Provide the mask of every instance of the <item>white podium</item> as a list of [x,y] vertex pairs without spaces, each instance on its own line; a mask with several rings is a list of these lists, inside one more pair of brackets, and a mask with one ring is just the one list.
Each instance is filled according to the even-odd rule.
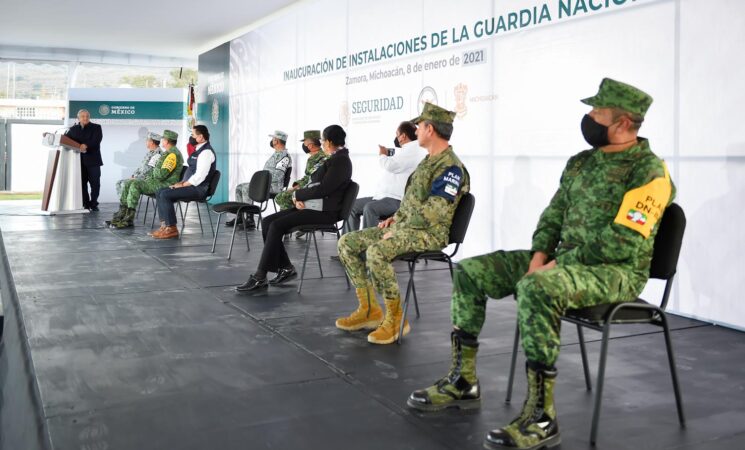
[[42,144],[51,148],[48,155],[47,170],[42,200],[42,211],[51,215],[60,214],[89,213],[89,211],[83,208],[80,159],[80,144],[63,134],[53,133],[44,133]]

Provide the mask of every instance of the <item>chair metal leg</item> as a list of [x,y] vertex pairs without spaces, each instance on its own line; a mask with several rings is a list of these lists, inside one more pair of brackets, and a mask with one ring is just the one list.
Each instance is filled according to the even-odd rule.
[[610,321],[607,321],[604,326],[602,340],[600,358],[598,372],[598,376],[596,384],[597,389],[595,398],[590,439],[591,445],[595,445],[596,441],[599,418],[602,400],[602,396],[604,384],[604,377],[610,333]]
[[214,237],[215,234],[215,229],[211,218],[211,214],[210,212],[211,210],[208,202],[205,202],[205,204],[209,221],[210,222],[211,230]]
[[[243,227],[244,233],[244,234],[247,246],[247,251],[250,251],[250,247],[249,240],[248,230],[246,226]],[[244,225],[246,222],[246,218],[244,213],[243,217],[243,221]]]
[[414,278],[415,272],[415,267],[416,261],[410,262],[409,272],[410,270],[410,278],[411,290],[413,295],[416,313],[417,318],[420,318],[420,313],[418,303],[418,298],[416,292],[415,282]]
[[217,222],[217,227],[213,237],[213,244],[211,249],[211,253],[215,253],[216,242],[219,231],[220,218],[221,218],[223,213],[218,213]]
[[[147,217],[150,201],[150,197],[146,197],[146,205],[143,218],[143,226],[146,225]],[[139,214],[140,206],[138,201],[138,209],[137,214]],[[156,211],[153,212],[157,215]],[[142,197],[143,196],[139,197],[142,198]]]
[[511,363],[509,373],[507,393],[505,399],[505,403],[510,403],[512,394],[516,364],[518,348],[520,336],[519,322],[516,321],[516,325],[513,346],[512,352]]
[[315,231],[312,232],[312,237],[315,248],[315,250],[319,267],[320,275],[322,279],[324,277],[322,269],[320,257],[318,249]]
[[138,203],[136,209],[136,214],[135,219],[137,219],[139,218],[139,214],[141,207],[142,194],[141,194],[138,199]]
[[[186,206],[182,211],[181,215],[182,217],[182,222],[181,233],[182,235],[185,227],[185,222],[186,216],[188,213],[188,209],[190,202],[186,202]],[[179,201],[179,208],[181,211],[181,204]]]
[[301,272],[301,276],[297,291],[298,295],[301,291],[302,285],[304,280],[304,276],[306,268],[308,255],[310,247],[310,239],[306,239],[306,248],[303,262],[303,266]]
[[151,230],[154,226],[155,221],[157,214],[157,198],[155,199],[153,199],[154,208],[153,209],[153,216],[151,224]]
[[665,340],[672,380],[679,420],[681,427],[685,428],[685,420],[683,403],[678,380],[677,371],[675,363],[672,345],[666,315],[662,312],[660,315],[663,326]]
[[195,205],[197,210],[201,233],[204,234],[203,226],[201,217],[200,208],[200,202],[196,200]]
[[451,280],[454,278],[454,274],[452,261],[448,256],[447,260],[449,265],[449,269],[451,278]]
[[407,290],[402,309],[403,309],[401,321],[399,325],[397,344],[402,344],[404,326],[406,319],[408,308],[411,290],[413,282],[413,273],[407,286]]
[[[238,224],[238,220],[236,219],[231,236],[231,240],[229,248],[228,260],[230,260],[232,255],[232,251],[234,243],[235,236],[236,230],[238,227],[237,222]],[[241,212],[238,213],[241,214]]]
[[[345,279],[347,285],[347,289],[351,289],[351,286],[350,279],[345,269],[344,271]],[[336,231],[337,243],[337,245],[340,238],[341,238],[341,234],[340,234],[338,229]]]
[[584,336],[582,327],[577,323],[577,331],[579,338],[579,342],[581,353],[583,368],[584,376],[587,390],[590,391],[592,390],[592,385],[586,349]]

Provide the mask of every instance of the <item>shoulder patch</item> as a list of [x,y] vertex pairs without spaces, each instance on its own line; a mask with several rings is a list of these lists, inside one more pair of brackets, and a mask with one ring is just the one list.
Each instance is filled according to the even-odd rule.
[[663,162],[665,176],[657,178],[640,187],[628,191],[625,195],[614,222],[638,232],[646,238],[650,236],[655,226],[661,217],[670,199],[672,189],[669,174],[666,166]]
[[445,170],[442,174],[435,179],[432,184],[430,195],[444,198],[453,203],[459,191],[463,181],[463,172],[461,168],[457,166],[451,166]]
[[170,153],[165,159],[162,164],[160,168],[165,169],[171,172],[175,169],[177,161],[177,157],[176,157],[175,153]]
[[280,160],[275,166],[276,169],[283,170],[287,169],[288,166],[290,166],[291,160],[289,156],[286,156],[281,159]]

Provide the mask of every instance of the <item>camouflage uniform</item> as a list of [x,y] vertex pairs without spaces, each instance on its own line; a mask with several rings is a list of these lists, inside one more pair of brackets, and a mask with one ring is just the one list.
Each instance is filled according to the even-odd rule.
[[183,157],[180,151],[174,146],[164,152],[157,164],[144,180],[132,180],[124,186],[120,198],[120,202],[127,205],[128,208],[136,208],[141,194],[154,194],[159,190],[169,186],[179,181],[183,164]]
[[130,178],[124,179],[117,181],[115,186],[118,197],[121,197],[121,192],[124,185],[134,179],[145,179],[147,176],[158,163],[163,152],[161,148],[151,151],[149,150],[136,170],[135,170]]
[[[310,155],[307,161],[305,171],[305,176],[293,182],[292,185],[301,188],[305,187],[309,182],[311,174],[315,172],[322,164],[326,157],[324,152],[320,150],[314,154]],[[275,201],[279,208],[282,210],[288,209],[293,207],[292,196],[292,190],[286,190],[277,194]]]
[[[280,151],[275,151],[271,157],[266,162],[263,169],[270,171],[272,178],[270,189],[270,193],[278,193],[282,191],[284,187],[284,179],[286,171],[292,170],[292,160],[287,150],[284,149]],[[235,201],[247,203],[251,201],[249,195],[250,183],[246,182],[237,185],[235,189]],[[287,142],[287,133],[280,131],[277,131],[269,136]]]
[[[470,180],[467,170],[449,145],[446,150],[434,156],[427,155],[411,175],[399,208],[393,217],[395,222],[388,228],[383,229],[375,227],[345,234],[338,242],[339,257],[355,287],[361,289],[368,287],[368,269],[375,289],[387,299],[398,299],[400,294],[395,272],[391,264],[394,257],[409,252],[417,252],[442,249],[448,245],[449,230],[457,206],[462,196],[470,190]],[[427,102],[421,116],[411,121],[417,123],[423,120],[452,123],[455,114]],[[383,240],[383,235],[389,231],[393,234],[389,239]],[[364,251],[366,259],[361,258]]]

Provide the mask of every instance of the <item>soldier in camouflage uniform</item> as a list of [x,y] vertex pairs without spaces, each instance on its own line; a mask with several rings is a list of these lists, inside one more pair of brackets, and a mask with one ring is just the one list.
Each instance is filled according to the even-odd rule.
[[[448,245],[449,231],[454,214],[461,197],[470,190],[470,181],[468,173],[448,142],[453,129],[452,124],[455,113],[426,102],[420,116],[411,121],[418,125],[417,136],[420,145],[429,152],[412,174],[399,208],[394,216],[382,222],[379,226],[345,234],[338,242],[339,257],[355,287],[360,307],[347,317],[339,318],[336,322],[337,328],[349,331],[364,329],[375,329],[368,336],[368,341],[377,344],[390,344],[398,339],[402,315],[399,287],[391,261],[397,256],[405,253],[442,249]],[[386,309],[385,317],[375,298],[375,290],[384,297]],[[407,321],[403,326],[403,334],[407,334],[410,328]]]
[[451,335],[453,361],[449,373],[429,388],[413,392],[407,402],[410,407],[426,411],[439,410],[449,407],[472,408],[480,406],[480,390],[475,368],[479,334],[484,322],[487,297],[498,299],[514,294],[517,299],[519,328],[527,361],[528,394],[521,414],[507,426],[489,432],[485,441],[486,448],[501,449],[507,448],[534,449],[559,445],[560,437],[553,398],[553,389],[557,372],[554,365],[560,350],[560,318],[566,310],[608,303],[631,301],[641,292],[648,278],[657,225],[666,207],[673,201],[674,189],[664,162],[651,151],[647,140],[636,134],[653,99],[635,87],[605,78],[595,96],[581,100],[594,108],[583,118],[581,129],[586,140],[593,147],[570,158],[563,172],[558,190],[541,216],[533,237],[531,250],[499,251],[461,261],[456,268],[451,306],[454,329]]
[[321,149],[320,139],[321,135],[320,130],[309,130],[304,132],[304,137],[302,147],[304,152],[309,155],[306,165],[303,177],[293,182],[290,188],[277,194],[275,201],[280,210],[291,209],[294,205],[292,199],[292,192],[298,189],[305,187],[308,183],[310,179],[310,175],[321,165],[326,157],[326,154]]
[[[159,146],[162,137],[154,132],[149,132],[146,138],[146,146],[148,151],[138,167],[134,172],[130,178],[120,180],[116,182],[116,188],[117,196],[121,198],[121,192],[124,187],[135,179],[145,179],[150,172],[158,163],[162,155],[162,150]],[[115,212],[111,220],[104,221],[106,225],[110,225],[114,221],[119,220],[126,211],[126,208],[121,205],[119,210]]]
[[[273,155],[267,160],[264,166],[264,170],[270,171],[272,178],[270,192],[276,194],[280,192],[284,189],[284,179],[286,171],[292,171],[292,160],[285,146],[287,139],[287,133],[278,130],[268,136],[272,138],[269,145],[274,151]],[[235,191],[235,201],[248,203],[252,202],[249,196],[250,182],[237,184]],[[236,219],[233,219],[226,222],[226,226],[230,227],[235,225]],[[250,229],[255,227],[252,215],[250,221],[247,225]]]
[[116,182],[115,189],[116,187],[117,196],[121,196],[121,191],[124,184],[133,179],[145,179],[147,175],[157,163],[161,156],[162,152],[159,146],[161,138],[161,136],[153,132],[149,132],[146,138],[146,145],[147,151],[140,164],[132,174],[130,178],[120,180]]
[[120,197],[120,217],[112,219],[111,226],[117,228],[125,228],[134,226],[134,219],[141,194],[154,194],[159,190],[178,182],[183,164],[183,156],[176,146],[178,134],[170,130],[165,130],[161,142],[164,151],[156,165],[143,180],[132,180],[124,185]]

